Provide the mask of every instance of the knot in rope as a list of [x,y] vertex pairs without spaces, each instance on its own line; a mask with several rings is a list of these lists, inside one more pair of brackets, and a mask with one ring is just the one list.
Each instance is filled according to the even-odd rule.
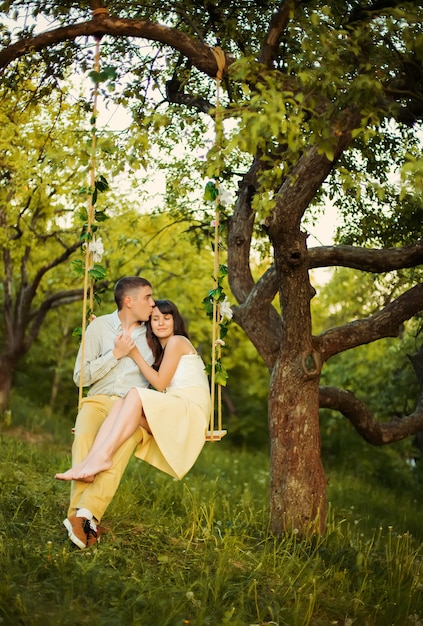
[[100,16],[108,17],[109,16],[109,12],[107,8],[105,7],[98,7],[92,11],[92,14],[93,18]]
[[210,48],[215,58],[218,68],[216,76],[216,80],[219,81],[221,80],[223,76],[223,72],[226,66],[226,59],[224,51],[219,47],[212,47]]

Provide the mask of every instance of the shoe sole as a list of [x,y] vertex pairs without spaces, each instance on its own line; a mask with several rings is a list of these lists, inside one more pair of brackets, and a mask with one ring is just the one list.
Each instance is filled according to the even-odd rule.
[[63,523],[66,528],[68,532],[69,539],[79,548],[84,550],[87,546],[74,534],[72,526],[67,517],[63,522]]

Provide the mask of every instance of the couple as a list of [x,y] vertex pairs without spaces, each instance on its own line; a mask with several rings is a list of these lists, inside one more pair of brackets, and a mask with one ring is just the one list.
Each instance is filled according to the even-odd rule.
[[79,350],[74,371],[74,382],[79,385],[81,368],[83,368],[82,385],[89,388],[88,394],[82,401],[75,425],[75,437],[72,449],[72,469],[55,475],[58,480],[72,481],[68,516],[64,521],[70,540],[81,549],[95,545],[100,535],[98,525],[117,489],[124,471],[134,450],[136,456],[179,480],[191,469],[203,447],[210,413],[210,389],[202,360],[189,340],[184,321],[175,305],[169,300],[153,301],[151,284],[144,278],[135,276],[119,279],[114,292],[117,311],[94,319],[87,328],[84,343]]

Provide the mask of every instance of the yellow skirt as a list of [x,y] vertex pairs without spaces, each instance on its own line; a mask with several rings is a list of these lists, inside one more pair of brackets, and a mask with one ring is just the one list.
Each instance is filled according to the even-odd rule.
[[142,401],[143,410],[150,428],[151,434],[142,428],[143,438],[135,450],[136,456],[162,471],[178,479],[182,479],[193,466],[203,447],[210,414],[210,394],[207,388],[201,387],[191,387],[185,388],[169,389],[165,394],[151,389],[136,388]]

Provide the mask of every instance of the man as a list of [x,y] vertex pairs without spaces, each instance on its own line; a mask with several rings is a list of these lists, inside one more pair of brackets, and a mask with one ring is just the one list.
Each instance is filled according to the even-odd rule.
[[[88,394],[81,402],[75,425],[75,436],[72,448],[72,467],[82,461],[88,453],[99,429],[115,401],[126,394],[131,387],[138,386],[147,387],[148,383],[141,373],[135,361],[128,355],[135,344],[149,365],[153,363],[153,355],[147,343],[145,323],[150,316],[154,307],[151,284],[144,278],[133,276],[120,279],[115,286],[114,293],[117,311],[94,319],[89,325],[77,356],[74,371],[74,381],[77,386],[89,387]],[[70,540],[81,549],[92,546],[99,540],[98,524],[115,493],[131,456],[142,435],[140,430],[121,446],[114,456],[112,468],[97,475],[93,482],[72,481],[68,516],[64,521]]]

